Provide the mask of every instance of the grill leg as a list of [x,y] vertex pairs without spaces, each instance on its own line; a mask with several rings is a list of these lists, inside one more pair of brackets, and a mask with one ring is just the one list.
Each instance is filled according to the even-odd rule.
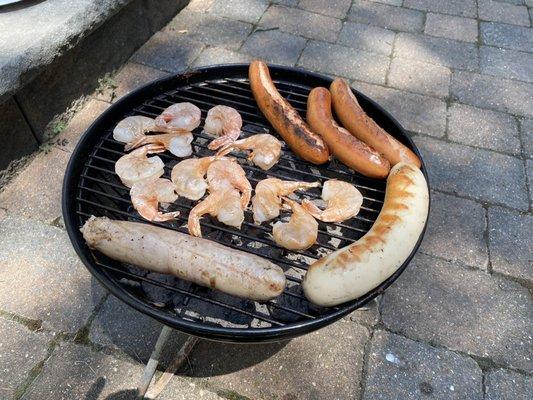
[[155,399],[164,389],[172,377],[184,362],[198,341],[198,337],[189,336],[170,365],[158,380],[150,388],[150,384],[155,374],[163,348],[169,337],[172,329],[164,325],[153,351],[143,373],[138,390],[138,394],[141,399]]

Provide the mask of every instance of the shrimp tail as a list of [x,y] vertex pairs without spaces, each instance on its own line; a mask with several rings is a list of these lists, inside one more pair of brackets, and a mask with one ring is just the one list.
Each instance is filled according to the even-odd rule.
[[158,211],[156,215],[153,217],[152,221],[159,222],[163,222],[173,220],[177,218],[180,214],[180,212],[179,211],[164,213]]
[[323,212],[318,206],[309,200],[308,199],[304,199],[301,204],[302,207],[310,214],[317,219],[321,219]]
[[124,150],[127,151],[134,149],[146,144],[151,143],[150,139],[149,141],[150,136],[143,136],[139,138],[129,143],[128,143],[124,146]]
[[231,144],[229,145],[224,146],[216,153],[215,157],[218,159],[219,159],[228,154],[235,149],[234,148]]

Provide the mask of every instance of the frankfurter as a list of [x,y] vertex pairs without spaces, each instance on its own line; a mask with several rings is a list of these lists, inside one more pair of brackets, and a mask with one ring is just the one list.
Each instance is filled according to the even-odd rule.
[[280,267],[260,257],[236,250],[208,240],[145,224],[125,221],[117,221],[102,217],[97,218],[92,216],[81,229],[84,238],[90,248],[95,249],[113,259],[138,266],[159,273],[168,274],[239,297],[260,301],[272,299],[281,294],[286,284],[285,275]]
[[376,287],[392,275],[403,263],[413,250],[424,228],[428,216],[429,202],[428,186],[422,172],[414,165],[402,162],[395,165],[391,170],[387,181],[384,205],[372,228],[359,240],[318,260],[309,267],[302,284],[305,295],[312,302],[321,306],[334,306],[358,298]]
[[311,128],[322,137],[335,157],[349,167],[366,176],[373,178],[384,178],[388,175],[390,168],[390,162],[369,146],[352,135],[345,129],[339,126],[333,118],[331,110],[331,95],[328,89],[321,87],[317,87],[310,91],[307,102],[307,121]]
[[411,150],[389,134],[363,111],[351,89],[344,80],[337,78],[331,83],[330,88],[334,110],[343,126],[353,135],[373,148],[387,159],[392,166],[400,162],[405,162],[413,164],[420,168],[421,164],[420,160]]
[[329,157],[329,151],[327,146],[321,137],[311,130],[308,125],[304,122],[295,109],[281,95],[276,88],[270,76],[268,68],[264,62],[255,60],[251,63],[249,69],[249,79],[252,92],[259,108],[266,118],[289,146],[296,154],[305,160],[315,164],[322,164],[328,161]]

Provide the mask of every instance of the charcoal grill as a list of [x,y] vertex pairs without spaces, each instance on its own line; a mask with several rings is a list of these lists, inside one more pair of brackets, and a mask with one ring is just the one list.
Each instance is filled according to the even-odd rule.
[[[134,308],[170,327],[198,337],[216,340],[242,342],[272,341],[291,338],[318,329],[335,321],[372,300],[386,289],[403,271],[418,248],[422,235],[410,256],[396,273],[375,289],[360,298],[337,307],[321,308],[310,304],[304,297],[300,283],[309,263],[360,238],[372,226],[383,204],[385,181],[365,178],[334,160],[323,166],[314,166],[298,158],[285,145],[281,161],[269,171],[263,171],[248,163],[244,154],[234,153],[253,185],[267,176],[290,180],[321,181],[336,178],[353,183],[363,194],[364,200],[360,215],[342,223],[320,223],[318,242],[307,251],[287,251],[272,241],[270,225],[255,226],[248,210],[241,230],[225,226],[210,218],[201,219],[204,238],[269,259],[284,269],[288,282],[287,288],[278,299],[262,303],[239,299],[171,277],[155,274],[111,260],[86,246],[79,229],[91,215],[144,222],[132,207],[128,191],[114,173],[114,164],[124,153],[122,144],[112,140],[112,130],[120,120],[131,115],[157,116],[168,106],[174,103],[188,101],[197,105],[205,118],[208,109],[220,103],[236,108],[243,117],[243,137],[262,132],[276,134],[259,110],[252,96],[247,77],[248,64],[236,64],[201,68],[181,75],[165,77],[136,90],[115,103],[94,122],[80,140],[68,164],[63,191],[63,212],[66,228],[77,253],[90,272],[114,295]],[[331,79],[325,76],[294,68],[270,66],[271,75],[281,94],[305,117],[307,95],[312,88],[318,86],[330,87]],[[364,110],[383,127],[421,157],[418,150],[398,122],[374,101],[354,90]],[[181,210],[181,217],[175,222],[152,224],[186,233],[187,213],[195,203],[179,198],[168,210]],[[202,133],[203,122],[194,133],[193,156],[199,157],[213,154],[207,148],[210,137]],[[168,153],[161,155],[166,165],[164,176],[168,178],[172,167],[178,160]],[[320,198],[320,189],[300,193],[300,197]],[[426,168],[421,167],[427,180]]]

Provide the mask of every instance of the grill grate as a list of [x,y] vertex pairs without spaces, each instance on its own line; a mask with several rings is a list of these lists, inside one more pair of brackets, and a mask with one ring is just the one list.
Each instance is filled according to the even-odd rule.
[[[245,211],[245,220],[240,230],[221,224],[213,218],[206,217],[201,220],[203,236],[227,246],[261,256],[274,262],[284,269],[288,282],[287,288],[279,298],[262,303],[239,299],[171,277],[149,272],[130,265],[124,265],[92,251],[89,258],[90,268],[101,279],[113,281],[111,286],[122,292],[122,298],[135,299],[136,307],[177,328],[201,335],[230,340],[263,340],[289,335],[284,333],[315,321],[317,328],[341,316],[357,306],[357,302],[344,306],[324,309],[314,306],[305,299],[300,284],[309,263],[360,238],[371,227],[383,204],[385,182],[363,177],[334,160],[325,166],[314,166],[298,158],[284,144],[282,158],[270,171],[264,171],[247,162],[245,153],[231,153],[243,167],[253,187],[262,179],[273,177],[289,180],[320,181],[335,178],[353,183],[365,197],[359,216],[343,223],[319,223],[318,242],[306,251],[289,251],[277,245],[271,238],[273,220],[260,226],[254,224],[251,210]],[[133,209],[129,196],[129,191],[120,181],[114,170],[114,164],[124,153],[122,144],[112,139],[112,131],[117,122],[129,115],[157,116],[170,104],[186,101],[192,102],[202,110],[202,124],[194,133],[193,156],[200,157],[214,154],[206,148],[212,137],[201,133],[207,110],[220,103],[236,108],[243,118],[243,137],[266,132],[277,135],[259,111],[253,99],[247,79],[238,75],[245,76],[246,67],[241,66],[243,73],[222,78],[182,82],[169,86],[164,90],[154,88],[155,95],[148,95],[135,102],[113,106],[102,121],[89,129],[95,139],[92,146],[86,146],[90,151],[83,156],[76,149],[73,159],[83,164],[76,166],[80,173],[71,178],[76,184],[74,194],[75,231],[92,215],[109,217],[115,219],[146,222]],[[276,85],[284,97],[305,117],[307,96],[313,85],[286,79],[275,79]],[[180,197],[167,211],[179,210],[181,214],[176,221],[152,224],[187,233],[186,223],[189,211],[196,203]],[[164,178],[170,178],[171,169],[179,160],[167,152],[159,155],[165,163]],[[297,193],[298,198],[320,199],[321,187]],[[249,332],[266,330],[270,334],[258,339],[244,339]],[[79,242],[80,234],[68,232]],[[83,251],[88,251],[81,238]],[[282,213],[284,219],[290,214]],[[69,215],[65,219],[68,226]]]

